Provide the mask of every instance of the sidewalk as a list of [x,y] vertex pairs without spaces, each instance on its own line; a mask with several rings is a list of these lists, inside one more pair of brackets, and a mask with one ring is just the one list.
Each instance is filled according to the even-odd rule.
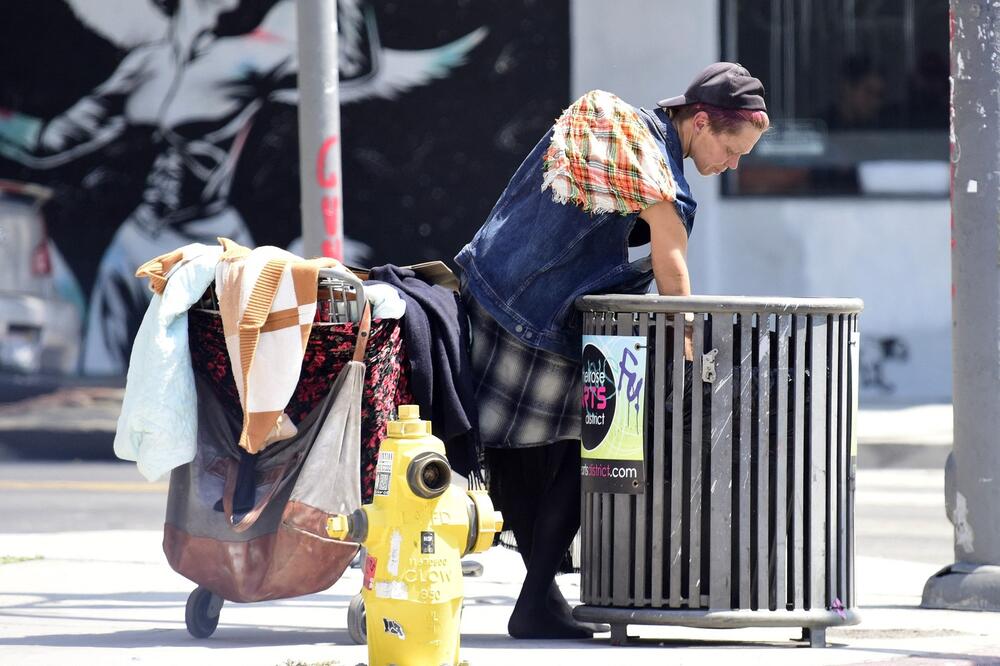
[[[346,629],[346,606],[360,585],[360,571],[351,569],[328,591],[306,597],[256,604],[225,604],[217,632],[208,640],[191,639],[184,626],[184,603],[193,585],[170,570],[160,550],[160,531],[110,531],[3,535],[3,557],[43,557],[0,565],[0,663],[25,666],[67,663],[100,666],[121,664],[279,666],[287,664],[355,664],[367,661],[366,647],[352,644]],[[546,665],[561,664],[714,664],[747,663],[785,664],[924,663],[975,664],[1000,663],[1000,614],[917,609],[921,587],[938,566],[897,560],[859,557],[857,563],[861,625],[828,630],[829,649],[809,649],[794,640],[800,633],[794,629],[703,630],[678,627],[630,627],[630,634],[642,637],[634,646],[611,647],[605,634],[588,641],[513,641],[506,636],[505,626],[524,572],[517,553],[496,547],[478,558],[485,568],[484,577],[466,579],[462,656],[474,666],[490,664]],[[558,580],[571,604],[579,601],[579,575],[564,575]]]
[[940,404],[916,404],[891,407],[860,405],[858,419],[859,466],[863,468],[909,468],[942,469],[953,442],[953,409],[950,403]]
[[[913,405],[898,407],[862,408],[859,415],[858,532],[859,553],[856,563],[860,625],[827,630],[829,649],[809,649],[797,640],[799,629],[702,630],[679,627],[630,626],[640,640],[627,647],[610,646],[607,633],[589,641],[513,641],[506,636],[506,622],[520,586],[524,570],[517,554],[497,547],[477,558],[486,567],[483,578],[466,579],[462,656],[472,664],[630,664],[853,664],[857,663],[948,664],[1000,664],[1000,614],[918,609],[923,583],[952,557],[941,492],[944,459],[951,448],[951,405]],[[162,553],[160,530],[0,534],[0,664],[43,665],[67,663],[100,666],[120,664],[279,666],[350,666],[367,661],[367,648],[352,644],[346,629],[346,607],[360,585],[360,571],[350,570],[328,591],[307,597],[257,604],[225,604],[218,631],[206,641],[190,638],[184,624],[184,604],[194,585],[171,571]],[[110,442],[113,406],[107,392],[87,397],[77,393],[63,394],[58,403],[36,397],[32,410],[0,409],[0,423],[40,423],[41,406],[91,414]],[[903,518],[916,507],[938,521],[931,537]],[[558,580],[571,604],[579,601],[579,575],[565,575]]]

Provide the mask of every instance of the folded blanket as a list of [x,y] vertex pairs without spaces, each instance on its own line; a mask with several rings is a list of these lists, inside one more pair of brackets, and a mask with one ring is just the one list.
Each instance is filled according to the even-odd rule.
[[265,246],[250,250],[227,239],[219,239],[225,249],[216,269],[216,288],[229,357],[244,413],[239,445],[250,453],[256,453],[272,443],[293,436],[297,430],[284,412],[298,382],[304,350],[312,327],[317,305],[317,275],[321,268],[341,265],[337,260],[330,258],[305,260],[280,248]]
[[542,190],[551,189],[555,202],[573,204],[588,212],[628,214],[638,212],[660,201],[675,201],[676,184],[664,157],[651,136],[649,129],[632,106],[610,93],[596,90],[587,93],[567,108],[555,123],[549,148],[545,156]]

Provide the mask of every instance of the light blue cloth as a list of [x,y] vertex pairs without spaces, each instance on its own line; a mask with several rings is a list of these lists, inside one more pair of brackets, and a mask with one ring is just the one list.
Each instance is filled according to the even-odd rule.
[[159,479],[173,468],[193,460],[196,450],[197,422],[197,400],[189,351],[187,311],[214,281],[216,266],[222,251],[222,247],[191,244],[183,248],[184,260],[172,269],[162,295],[154,294],[137,333],[131,354],[122,409],[118,422],[114,445],[115,454],[121,459],[135,461],[141,474],[150,481]]
[[395,287],[385,283],[367,282],[364,288],[364,295],[372,307],[372,319],[401,319],[405,313],[406,305]]

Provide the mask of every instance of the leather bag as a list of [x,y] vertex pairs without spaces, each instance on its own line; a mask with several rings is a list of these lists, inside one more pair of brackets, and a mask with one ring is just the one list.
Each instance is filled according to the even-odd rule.
[[370,307],[365,305],[352,360],[346,364],[323,399],[299,425],[296,436],[270,445],[257,455],[254,468],[254,507],[243,515],[232,514],[240,450],[238,444],[241,423],[239,415],[225,409],[208,383],[196,376],[198,399],[198,446],[194,461],[171,471],[163,545],[169,565],[180,574],[231,602],[251,602],[299,596],[325,590],[338,580],[357,552],[358,545],[327,538],[324,524],[328,513],[349,514],[361,505],[359,473],[361,406],[365,370],[364,357],[370,330]]

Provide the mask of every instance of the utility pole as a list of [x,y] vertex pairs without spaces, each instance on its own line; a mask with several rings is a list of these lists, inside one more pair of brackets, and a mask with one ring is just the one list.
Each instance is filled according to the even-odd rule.
[[303,252],[304,257],[327,256],[343,260],[342,172],[341,166],[337,0],[297,0],[298,59],[300,178]]
[[923,607],[1000,611],[1000,209],[1000,98],[996,95],[1000,80],[993,61],[1000,56],[1000,7],[997,3],[951,0],[951,80],[952,242],[954,446],[946,467],[945,506],[955,532],[955,561],[926,582],[922,603]]

